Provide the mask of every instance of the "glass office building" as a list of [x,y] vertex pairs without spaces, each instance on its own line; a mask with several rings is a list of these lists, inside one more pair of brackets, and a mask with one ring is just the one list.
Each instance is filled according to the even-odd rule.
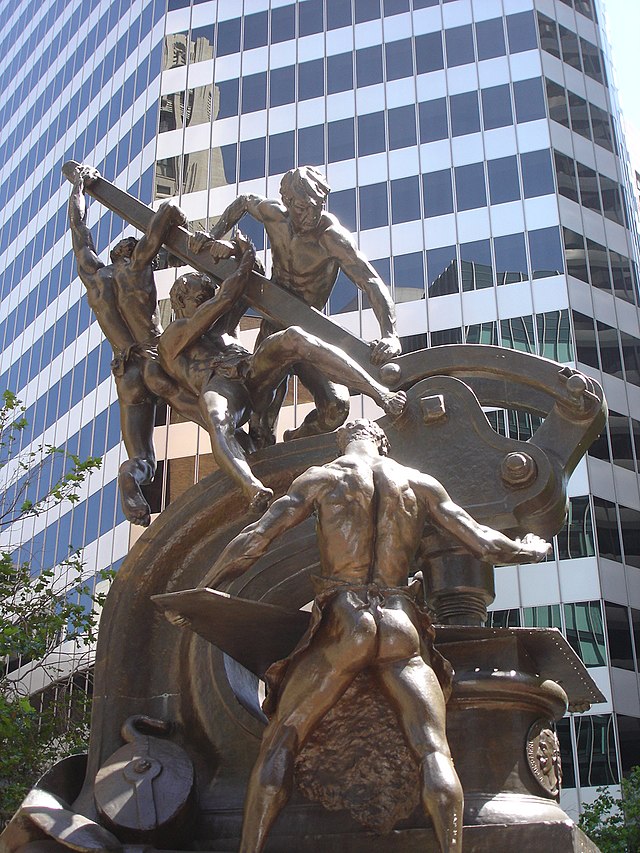
[[[498,568],[493,625],[558,626],[582,658],[609,701],[559,724],[564,760],[564,804],[571,814],[603,784],[613,784],[640,759],[640,487],[640,337],[637,217],[599,0],[243,0],[143,2],[1,0],[0,9],[4,47],[1,166],[0,384],[16,391],[28,407],[26,442],[65,444],[72,452],[103,454],[106,462],[79,505],[37,522],[22,551],[41,565],[53,565],[74,545],[86,544],[87,573],[120,562],[129,547],[130,532],[117,503],[115,476],[122,457],[116,396],[109,372],[111,353],[91,315],[75,271],[66,224],[68,186],[59,173],[66,159],[84,160],[147,203],[177,197],[195,227],[207,227],[240,192],[277,197],[281,175],[294,165],[314,164],[326,172],[332,189],[328,208],[356,233],[359,244],[393,292],[404,351],[450,343],[484,343],[522,350],[577,366],[603,383],[611,411],[610,425],[571,479],[569,521],[554,542],[554,556],[542,565]],[[156,512],[213,467],[206,435],[163,410],[158,412],[155,443],[164,462],[149,496]],[[327,307],[335,321],[368,340],[378,336],[377,324],[364,296],[342,273]],[[95,203],[88,218],[101,253],[120,238],[124,225]],[[526,439],[538,424],[516,411],[487,413],[495,430]],[[302,386],[291,388],[279,429],[297,424],[312,405]],[[242,224],[270,269],[269,246],[261,226],[246,217]],[[156,274],[160,297],[165,301],[177,271],[161,267]],[[351,412],[375,415],[373,403],[357,399]],[[246,343],[255,340],[256,317],[243,321]]]

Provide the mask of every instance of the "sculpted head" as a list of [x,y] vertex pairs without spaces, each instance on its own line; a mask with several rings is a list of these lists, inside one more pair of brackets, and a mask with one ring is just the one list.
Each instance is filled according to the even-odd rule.
[[188,318],[192,316],[198,306],[210,299],[215,295],[217,288],[213,283],[210,277],[200,273],[187,273],[177,279],[170,291],[170,297],[171,305],[177,318]]
[[313,230],[317,226],[323,211],[330,189],[325,177],[316,168],[309,166],[304,166],[288,171],[281,180],[280,191],[283,203],[286,207],[295,230],[302,233]]
[[386,435],[380,426],[376,423],[367,419],[359,419],[348,423],[342,427],[337,431],[338,443],[341,452],[343,452],[350,443],[356,441],[370,441],[375,443],[381,456],[388,456],[389,442]]
[[139,241],[135,238],[129,237],[120,241],[110,252],[110,256],[112,263],[116,263],[119,260],[131,258],[136,247]]

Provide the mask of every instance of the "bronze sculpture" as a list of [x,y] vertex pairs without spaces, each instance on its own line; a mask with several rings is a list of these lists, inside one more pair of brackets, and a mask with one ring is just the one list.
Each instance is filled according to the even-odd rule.
[[89,304],[114,351],[112,370],[119,399],[122,435],[129,458],[120,467],[118,479],[124,514],[131,523],[147,526],[150,522],[150,511],[140,487],[153,481],[156,468],[153,434],[156,400],[161,397],[190,419],[199,421],[199,415],[194,397],[177,386],[159,366],[156,348],[161,331],[152,263],[169,231],[176,224],[186,225],[185,215],[174,202],[164,202],[153,217],[144,236],[139,241],[132,237],[122,240],[111,252],[112,264],[106,265],[97,256],[91,233],[87,226],[84,188],[99,179],[98,171],[89,167],[80,167],[76,171],[69,203],[69,218],[79,277],[87,289]]
[[[324,208],[330,189],[323,175],[313,167],[305,166],[288,171],[282,179],[280,187],[282,202],[255,195],[242,195],[228,206],[210,233],[198,232],[190,239],[190,247],[196,254],[208,246],[214,258],[224,257],[216,240],[221,238],[247,213],[264,225],[270,241],[273,267],[272,278],[282,287],[296,294],[312,307],[323,310],[341,269],[368,297],[381,329],[381,339],[372,343],[370,359],[373,365],[381,365],[402,352],[395,324],[395,308],[388,289],[372,266],[358,249],[351,234]],[[292,370],[312,393],[317,407],[298,428],[287,433],[285,439],[298,438],[334,430],[347,419],[349,408],[348,390],[331,382],[311,365],[297,366]],[[271,431],[283,398],[282,392],[267,418],[260,424],[254,419],[252,428],[263,437]],[[258,343],[276,329],[272,324],[263,321]]]
[[315,513],[322,572],[316,583],[315,611],[309,631],[288,659],[274,664],[266,676],[270,691],[264,706],[271,714],[248,787],[240,853],[261,853],[270,828],[292,792],[294,758],[314,729],[361,671],[370,668],[396,714],[405,738],[420,766],[423,810],[431,816],[442,851],[461,850],[462,790],[451,759],[445,731],[445,697],[434,671],[433,633],[427,634],[430,623],[405,584],[427,520],[478,557],[509,563],[541,561],[551,547],[533,533],[517,541],[476,522],[453,502],[439,481],[386,458],[387,439],[381,429],[371,421],[355,421],[339,431],[342,457],[326,465],[310,469],[295,480],[287,494],[273,504],[266,514],[231,541],[213,568],[219,584],[233,579],[251,567],[277,537]]
[[[161,363],[167,372],[184,390],[197,395],[202,416],[209,432],[214,457],[222,469],[241,486],[249,502],[250,509],[263,511],[274,493],[253,475],[237,435],[238,428],[249,419],[251,412],[261,415],[267,412],[278,386],[293,364],[311,367],[329,380],[341,381],[359,392],[369,395],[389,414],[400,415],[407,397],[403,391],[393,393],[378,383],[341,351],[295,327],[265,337],[252,355],[231,337],[236,320],[235,310],[254,265],[255,251],[251,243],[240,235],[234,243],[239,265],[235,273],[224,281],[217,292],[208,277],[192,273],[182,277],[172,287],[171,298],[176,317],[157,341]],[[230,250],[228,244],[222,244],[226,255]]]

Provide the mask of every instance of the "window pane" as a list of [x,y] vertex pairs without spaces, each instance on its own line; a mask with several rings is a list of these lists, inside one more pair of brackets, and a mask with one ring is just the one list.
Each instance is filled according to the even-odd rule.
[[388,42],[385,47],[385,52],[386,72],[387,80],[394,80],[413,76],[413,56],[411,38],[391,42]]
[[620,331],[620,337],[627,381],[635,385],[640,385],[640,343],[637,339],[625,332]]
[[330,314],[350,312],[358,309],[358,289],[348,278],[341,269],[329,299]]
[[417,73],[420,74],[443,69],[444,65],[443,55],[442,36],[441,32],[437,31],[416,36],[415,41],[416,59]]
[[605,602],[605,610],[610,661],[612,666],[634,671],[635,667],[632,649],[632,639],[628,608],[617,604]]
[[478,100],[477,92],[468,92],[451,96],[450,101],[452,132],[452,136],[459,136],[480,131],[480,122]]
[[520,199],[520,187],[518,174],[517,159],[515,155],[507,157],[499,158],[487,161],[488,171],[490,198],[492,204],[498,204]]
[[587,250],[592,286],[611,292],[611,282],[609,270],[607,248],[589,239],[587,239]]
[[519,233],[495,238],[494,245],[497,280],[499,285],[522,281],[528,279],[528,270],[524,238],[524,234]]
[[[532,354],[536,353],[534,334],[533,316],[526,316],[524,317],[518,317],[500,321],[500,326],[501,346]],[[512,416],[526,414],[526,413],[509,410],[510,421]],[[529,436],[524,440],[528,440]]]
[[557,311],[545,312],[536,316],[539,346],[539,355],[560,362],[572,361],[574,357],[573,353],[568,312],[565,308]]
[[394,267],[394,299],[395,303],[415,300],[424,298],[424,265],[422,251],[408,254],[395,256],[393,261]]
[[244,26],[243,45],[245,50],[259,47],[267,44],[268,23],[267,16],[267,11],[257,13],[244,16]]
[[578,189],[578,185],[575,168],[575,162],[572,158],[557,151],[554,151],[554,156],[559,193],[569,199],[576,202],[579,202]]
[[358,117],[358,152],[360,156],[381,152],[385,150],[386,146],[384,112],[379,112],[370,114],[364,115]]
[[560,49],[558,37],[557,25],[555,21],[538,11],[538,26],[541,46],[543,50],[560,59]]
[[391,181],[392,223],[398,223],[421,219],[420,212],[419,185],[417,175]]
[[449,294],[458,292],[458,277],[455,245],[427,251],[427,263],[429,296],[435,296]]
[[614,147],[612,134],[610,126],[608,113],[593,104],[589,103],[589,109],[593,131],[593,137],[595,142],[611,151],[614,151]]
[[487,627],[499,628],[514,627],[520,627],[521,623],[519,609],[515,608],[514,609],[495,611],[489,611],[488,616]]
[[529,607],[523,607],[523,626],[537,628],[556,628],[561,630],[562,626],[561,621],[560,604],[543,606]]
[[294,131],[290,131],[278,134],[274,134],[269,137],[269,175],[284,173],[295,166],[294,149]]
[[587,667],[606,665],[604,630],[601,607],[598,601],[564,605],[564,610],[567,640]]
[[621,762],[623,774],[626,776],[634,767],[640,764],[640,719],[634,717],[617,714],[616,717],[618,729]]
[[477,163],[454,168],[457,205],[457,210],[466,210],[486,206],[487,202],[485,180],[484,163]]
[[328,126],[328,158],[329,162],[335,162],[355,157],[354,128],[354,119],[344,119],[336,122],[331,122]]
[[564,267],[558,226],[554,226],[549,228],[533,230],[528,232],[532,271],[534,279],[563,274]]
[[440,330],[431,332],[431,346],[438,346],[452,344],[462,344],[462,330],[459,328],[454,328],[452,329]]
[[574,718],[576,731],[577,748],[580,782],[581,786],[594,786],[615,784],[619,781],[617,766],[612,715],[578,715]]
[[614,463],[629,470],[635,470],[633,450],[633,444],[628,416],[610,410],[608,418],[607,426],[611,439],[611,443]]
[[355,22],[358,23],[381,18],[380,5],[380,0],[355,0]]
[[546,150],[527,152],[521,155],[521,162],[523,178],[523,184],[525,199],[554,193],[555,189],[551,162],[550,151]]
[[423,143],[448,138],[449,133],[446,98],[440,98],[418,104],[419,106],[420,143]]
[[324,96],[324,61],[320,59],[309,61],[298,64],[298,100],[305,100]]
[[404,12],[409,10],[409,0],[383,0],[384,14],[386,16],[390,16]]
[[510,91],[508,84],[497,86],[481,90],[484,128],[489,129],[511,125],[513,122]]
[[602,202],[605,217],[619,224],[624,226],[624,218],[620,193],[620,188],[618,183],[603,175],[598,175],[599,179],[602,196]]
[[615,505],[611,502],[601,498],[595,497],[593,498],[598,548],[598,552],[601,556],[615,561],[622,562],[622,556]]
[[357,227],[356,218],[356,197],[354,188],[341,191],[334,191],[330,193],[328,201],[328,208],[330,213],[337,217],[341,225],[351,232],[355,231]]
[[446,51],[448,67],[452,67],[474,62],[475,58],[472,29],[471,25],[466,25],[445,30]]
[[325,161],[324,144],[324,127],[321,125],[298,129],[298,165],[323,165]]
[[581,37],[580,44],[584,69],[585,73],[600,83],[604,83],[601,60],[598,48],[590,42]]
[[517,123],[523,123],[547,117],[546,114],[541,78],[532,78],[527,80],[515,81],[513,85],[516,116]]
[[533,12],[527,11],[507,16],[507,30],[509,45],[509,53],[515,53],[537,48],[536,27]]
[[591,556],[595,556],[595,546],[590,505],[588,497],[575,497],[570,499],[568,509],[568,515],[562,530],[558,534],[557,539],[559,559],[572,559]]
[[389,134],[389,146],[391,150],[412,146],[416,144],[416,128],[415,107],[412,105],[394,108],[388,111]]
[[388,225],[388,208],[387,187],[387,183],[377,183],[377,184],[362,186],[359,189],[360,213],[360,228],[363,230]]
[[600,197],[598,187],[598,182],[596,172],[588,167],[581,163],[576,163],[582,203],[586,207],[599,213],[601,213]]
[[583,236],[564,227],[563,232],[568,275],[572,276],[588,283],[589,279],[586,258],[586,254]]
[[575,768],[573,750],[570,731],[571,727],[571,721],[569,717],[566,717],[556,723],[557,735],[560,743],[562,774],[562,789],[571,789],[576,787]]
[[216,52],[217,56],[229,55],[240,51],[240,39],[241,23],[239,18],[225,21],[218,23]]
[[352,23],[351,10],[351,5],[340,0],[326,0],[327,14],[327,29],[330,30],[348,26]]
[[299,35],[303,36],[323,31],[323,9],[322,0],[299,0],[298,6],[299,28]]
[[453,199],[451,173],[451,169],[447,169],[428,173],[423,175],[423,187],[425,211],[425,216],[430,217],[437,216],[453,212]]
[[546,79],[546,89],[550,118],[568,128],[570,127],[565,88],[550,80]]
[[620,349],[619,334],[617,330],[600,321],[596,321],[596,327],[598,338],[602,368],[606,372],[621,379],[624,379]]
[[615,295],[635,305],[633,280],[629,259],[615,252],[610,250],[610,255],[613,287]]
[[271,43],[275,44],[295,38],[295,5],[288,5],[281,7],[271,9]]
[[465,327],[465,343],[470,344],[477,344],[498,346],[497,327],[496,321],[480,323]]
[[482,60],[505,55],[506,51],[505,44],[504,31],[502,18],[495,18],[490,20],[480,21],[475,25],[478,60]]
[[383,78],[382,65],[382,49],[380,45],[364,48],[357,50],[356,55],[356,71],[357,87],[363,87],[382,82]]
[[573,92],[569,91],[568,96],[569,109],[571,121],[571,130],[591,140],[591,130],[586,100]]
[[480,240],[461,244],[460,249],[462,281],[462,291],[467,291],[487,288],[493,286],[493,274],[490,240]]
[[265,176],[265,138],[249,140],[240,143],[240,181],[248,180]]
[[270,106],[276,106],[295,102],[295,82],[294,67],[289,66],[283,68],[273,69],[270,73]]
[[351,53],[344,53],[327,57],[327,88],[328,94],[351,90],[353,87],[353,62]]
[[243,76],[242,81],[242,112],[246,113],[266,109],[266,97],[267,87],[266,72],[262,72],[257,74]]
[[219,107],[216,118],[220,119],[238,115],[239,81],[235,78],[234,80],[222,81],[217,84],[218,100]]
[[575,33],[559,24],[559,29],[562,57],[563,61],[579,71],[582,71],[578,39]]

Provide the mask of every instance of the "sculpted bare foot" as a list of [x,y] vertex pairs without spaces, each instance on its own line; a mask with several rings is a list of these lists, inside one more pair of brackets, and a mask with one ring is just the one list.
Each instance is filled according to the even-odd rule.
[[126,472],[121,472],[118,477],[122,505],[125,516],[130,523],[145,527],[149,526],[151,519],[150,507],[144,497],[138,484],[132,475]]
[[382,395],[381,406],[385,412],[393,417],[397,417],[402,414],[406,404],[407,398],[405,391],[399,391],[395,393],[387,393]]
[[273,497],[273,491],[261,484],[250,492],[250,497],[249,510],[254,513],[261,514],[265,512]]

